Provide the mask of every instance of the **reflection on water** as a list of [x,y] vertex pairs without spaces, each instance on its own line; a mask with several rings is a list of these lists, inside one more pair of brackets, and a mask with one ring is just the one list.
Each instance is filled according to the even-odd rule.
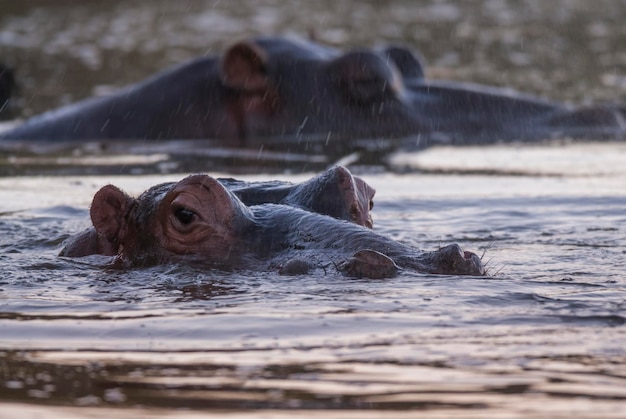
[[[155,183],[176,179],[183,175],[71,177],[25,177],[0,179],[0,262],[4,276],[0,280],[0,396],[11,403],[48,403],[71,406],[123,406],[116,414],[132,416],[136,405],[155,408],[158,416],[181,406],[215,413],[219,409],[299,409],[298,415],[316,417],[315,408],[401,413],[410,408],[448,416],[500,417],[503,413],[547,417],[575,408],[582,416],[620,417],[626,399],[625,300],[626,283],[624,277],[626,185],[622,173],[604,172],[596,160],[596,171],[578,175],[576,163],[557,175],[512,175],[364,174],[367,181],[377,188],[374,218],[377,231],[428,250],[454,241],[482,255],[491,275],[485,278],[435,276],[404,273],[390,280],[368,281],[320,275],[289,278],[267,273],[206,271],[175,265],[125,271],[104,269],[100,257],[73,260],[56,257],[63,239],[88,225],[88,200],[100,186],[111,181],[134,194]],[[506,167],[519,153],[498,148],[482,148],[491,173]],[[442,149],[452,162],[462,162],[465,149]],[[563,156],[577,156],[582,145],[558,147]],[[421,165],[437,164],[437,155],[417,156]],[[620,155],[620,144],[604,144],[606,152]],[[292,181],[304,180],[308,175],[289,176]],[[6,409],[36,409],[17,404]],[[57,413],[62,418],[69,413],[61,408]]]

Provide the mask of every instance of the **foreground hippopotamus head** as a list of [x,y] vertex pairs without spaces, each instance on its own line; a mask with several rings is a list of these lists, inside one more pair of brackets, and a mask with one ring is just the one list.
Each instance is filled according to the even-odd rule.
[[133,199],[115,186],[107,185],[95,194],[90,212],[94,227],[70,240],[60,255],[71,257],[99,254],[113,256],[124,266],[143,266],[174,262],[184,262],[229,269],[263,269],[276,270],[283,274],[301,274],[317,268],[336,268],[350,276],[377,278],[393,276],[400,269],[442,274],[483,275],[484,270],[480,260],[475,254],[463,251],[455,244],[433,252],[423,252],[380,235],[361,225],[287,205],[265,204],[247,207],[219,181],[206,175],[192,175],[176,183],[157,185]]

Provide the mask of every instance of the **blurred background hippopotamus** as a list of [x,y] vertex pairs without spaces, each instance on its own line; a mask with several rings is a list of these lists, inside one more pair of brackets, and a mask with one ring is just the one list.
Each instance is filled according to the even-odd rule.
[[[191,175],[178,182],[160,184],[149,189],[137,198],[132,198],[115,186],[107,185],[96,192],[90,211],[93,227],[70,239],[60,254],[67,257],[79,257],[94,254],[114,256],[116,265],[127,267],[140,267],[176,262],[226,269],[268,269],[287,275],[306,274],[316,269],[337,270],[349,276],[372,278],[393,277],[401,268],[428,273],[462,275],[484,275],[484,269],[479,257],[471,252],[464,251],[457,245],[451,245],[432,252],[424,252],[371,231],[370,207],[373,190],[364,181],[354,178],[344,167],[336,167],[317,177],[298,185],[276,184],[269,188],[267,183],[243,185],[229,178],[224,182],[206,175]],[[235,185],[243,201],[225,185]],[[316,200],[325,200],[327,204],[310,206]],[[244,200],[253,196],[252,205],[246,207]]]
[[20,126],[0,135],[3,139],[57,141],[107,139],[217,139],[220,146],[251,147],[293,144],[303,139],[327,143],[331,137],[350,143],[354,139],[418,137],[409,142],[420,147],[434,143],[459,144],[483,144],[506,141],[572,137],[602,138],[622,135],[626,129],[624,105],[594,105],[574,107],[509,90],[472,84],[429,80],[424,77],[424,68],[419,55],[407,48],[396,46],[356,49],[345,52],[310,41],[281,37],[255,37],[233,43],[221,53],[191,60],[106,96],[89,99],[33,117]]

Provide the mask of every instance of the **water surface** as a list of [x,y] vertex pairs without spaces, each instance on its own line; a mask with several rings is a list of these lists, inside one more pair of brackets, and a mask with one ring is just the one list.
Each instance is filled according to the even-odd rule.
[[[24,177],[0,179],[0,260],[3,274],[0,283],[1,394],[4,401],[77,406],[118,406],[120,415],[136,415],[138,406],[161,409],[150,414],[166,414],[170,408],[243,409],[252,415],[260,409],[299,409],[300,414],[316,417],[315,409],[363,409],[389,413],[417,409],[444,415],[477,416],[561,414],[575,407],[578,414],[620,417],[626,404],[625,299],[624,256],[626,252],[626,181],[622,173],[589,172],[580,176],[578,165],[561,166],[561,173],[507,175],[509,162],[523,163],[519,156],[533,156],[537,147],[525,149],[483,148],[484,164],[493,174],[471,173],[478,163],[476,158],[463,165],[466,149],[441,149],[417,156],[413,164],[436,167],[443,152],[464,174],[363,174],[378,191],[373,218],[377,231],[428,250],[453,242],[483,255],[490,275],[483,277],[455,277],[403,273],[389,280],[355,280],[332,274],[287,278],[271,273],[207,271],[176,265],[126,271],[103,269],[99,257],[75,260],[56,257],[64,238],[88,225],[88,201],[98,187],[111,182],[134,194],[160,181],[179,179],[182,175],[63,177]],[[625,157],[621,145],[588,146],[598,158],[595,166],[601,169],[602,152]],[[585,145],[543,149],[547,157],[557,149],[564,161],[573,160]],[[282,178],[294,181],[305,179],[305,174]],[[245,177],[264,180],[274,175]]]
[[[89,225],[88,209],[93,193],[110,182],[134,195],[159,182],[181,179],[190,170],[252,179],[304,180],[337,161],[321,155],[280,155],[257,150],[233,152],[190,143],[84,145],[62,149],[39,146],[35,149],[2,148],[0,156],[0,417],[86,417],[315,417],[364,418],[394,417],[626,417],[626,276],[626,150],[622,143],[591,144],[563,142],[547,145],[431,149],[421,153],[399,153],[384,161],[386,166],[350,166],[377,189],[374,218],[377,231],[429,251],[453,242],[481,255],[489,270],[486,277],[433,276],[405,272],[393,279],[370,281],[325,274],[287,278],[271,273],[205,271],[177,265],[126,271],[103,269],[99,257],[74,260],[57,257],[64,239]],[[504,86],[568,102],[626,101],[626,4],[623,0],[494,1],[305,2],[184,0],[69,1],[26,0],[1,3],[0,12],[0,59],[15,68],[19,86],[14,117],[26,117],[88,96],[104,94],[194,56],[218,52],[236,39],[259,34],[295,34],[343,48],[399,42],[420,50],[428,63],[427,76]],[[353,164],[354,155],[340,161]]]

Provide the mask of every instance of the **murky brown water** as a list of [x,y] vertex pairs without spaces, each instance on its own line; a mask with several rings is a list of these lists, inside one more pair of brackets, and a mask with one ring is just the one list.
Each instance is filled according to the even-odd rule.
[[[624,417],[626,413],[626,276],[626,151],[621,143],[433,149],[417,154],[392,156],[392,167],[420,169],[406,174],[378,173],[370,167],[362,176],[378,190],[374,218],[378,231],[428,250],[453,241],[484,255],[491,276],[480,278],[405,274],[385,281],[363,281],[337,277],[306,276],[288,279],[272,274],[208,272],[177,265],[130,271],[106,271],[90,260],[66,260],[56,257],[64,238],[88,225],[87,209],[94,192],[109,181],[135,194],[158,182],[183,178],[187,166],[170,156],[181,144],[132,154],[104,153],[99,149],[5,152],[0,159],[0,331],[0,417],[205,417],[516,417]],[[394,2],[295,2],[125,1],[49,2],[28,0],[0,5],[0,59],[16,67],[20,79],[23,116],[135,81],[187,57],[219,50],[235,38],[262,33],[305,33],[314,29],[317,39],[344,47],[402,40],[420,49],[430,63],[429,76],[509,86],[563,100],[624,100],[626,96],[625,1],[576,1]],[[312,175],[249,174],[247,179],[279,178],[297,181]],[[315,171],[332,161],[303,162],[291,157],[293,165]],[[259,155],[239,157],[258,162]]]

